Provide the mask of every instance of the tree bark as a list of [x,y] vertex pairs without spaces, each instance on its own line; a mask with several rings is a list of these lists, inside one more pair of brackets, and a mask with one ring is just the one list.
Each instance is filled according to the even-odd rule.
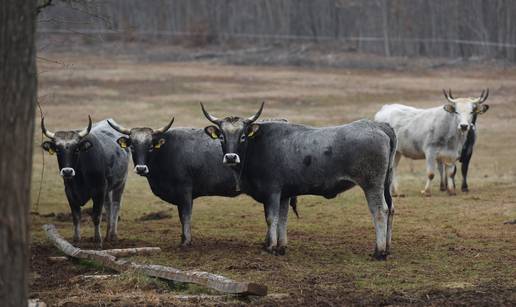
[[37,82],[34,39],[35,34],[36,0],[8,0],[0,2],[0,107],[0,183],[0,306],[26,306],[28,294],[29,228],[30,185],[31,179],[35,104],[36,100]]

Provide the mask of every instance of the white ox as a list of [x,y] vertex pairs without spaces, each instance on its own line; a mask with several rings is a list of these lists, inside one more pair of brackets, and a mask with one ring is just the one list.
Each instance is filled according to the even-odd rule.
[[[452,178],[455,173],[455,163],[460,156],[468,131],[472,126],[472,121],[474,114],[483,114],[490,108],[487,104],[482,104],[487,98],[490,90],[482,91],[480,98],[452,98],[451,89],[447,92],[443,90],[444,95],[448,102],[443,106],[426,109],[420,109],[399,104],[384,105],[375,116],[375,120],[388,123],[394,128],[398,138],[398,144],[394,166],[395,170],[402,156],[412,159],[426,159],[427,180],[425,188],[420,192],[426,196],[431,196],[431,182],[434,177],[436,165],[439,170],[442,179],[447,179],[447,190],[450,195],[455,195],[455,189]],[[394,194],[399,194],[398,183],[395,175],[393,184]]]

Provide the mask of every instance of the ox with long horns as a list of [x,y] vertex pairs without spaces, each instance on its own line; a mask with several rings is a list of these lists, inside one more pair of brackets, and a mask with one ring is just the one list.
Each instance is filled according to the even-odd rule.
[[[441,106],[428,109],[420,109],[399,104],[384,105],[375,116],[375,120],[388,123],[394,128],[398,137],[398,146],[395,161],[395,169],[402,156],[412,159],[425,159],[427,178],[425,188],[420,192],[425,196],[431,196],[431,183],[435,175],[435,168],[438,167],[441,177],[446,184],[440,189],[447,190],[450,195],[456,195],[453,177],[455,173],[455,162],[460,158],[468,133],[472,128],[477,115],[485,113],[489,108],[485,102],[489,94],[489,90],[484,90],[480,97],[468,98],[454,98],[450,90],[443,90],[447,103]],[[395,176],[394,187],[395,194],[400,194]]]
[[391,244],[394,208],[390,192],[392,167],[396,144],[395,132],[386,124],[363,120],[340,126],[317,128],[281,122],[256,122],[263,109],[263,103],[253,117],[245,118],[232,116],[219,119],[208,113],[201,103],[202,110],[207,119],[216,125],[205,127],[206,134],[218,141],[225,155],[221,165],[229,165],[241,180],[242,190],[259,202],[264,204],[267,227],[266,250],[272,253],[284,254],[287,247],[287,233],[288,199],[300,195],[317,195],[332,198],[356,185],[360,186],[365,194],[375,227],[376,239],[374,258],[386,260]]
[[81,208],[91,199],[93,203],[92,219],[95,227],[94,238],[102,247],[102,240],[100,232],[100,223],[102,210],[104,206],[108,217],[106,240],[114,241],[118,240],[117,228],[118,218],[122,195],[126,181],[129,156],[129,152],[117,146],[116,141],[121,135],[113,132],[106,120],[92,125],[91,117],[86,129],[79,131],[62,131],[52,132],[46,127],[44,117],[41,121],[42,132],[49,140],[42,143],[42,148],[50,154],[57,154],[59,173],[64,181],[65,191],[72,214],[74,229],[74,241],[80,241],[80,230]]

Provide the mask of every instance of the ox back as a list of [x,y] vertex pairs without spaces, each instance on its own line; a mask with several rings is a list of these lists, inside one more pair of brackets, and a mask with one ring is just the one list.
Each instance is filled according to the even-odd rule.
[[[391,147],[390,142],[395,141],[394,131],[385,124],[362,120],[348,125],[324,128],[314,128],[301,125],[282,123],[260,123],[260,132],[249,144],[243,173],[245,190],[258,201],[265,201],[271,189],[281,192],[283,198],[297,195],[319,195],[328,198],[334,198],[340,193],[351,188],[357,184],[364,188],[375,185],[383,186],[388,168]],[[365,170],[370,172],[369,177],[364,174]],[[260,188],[266,185],[266,189]]]

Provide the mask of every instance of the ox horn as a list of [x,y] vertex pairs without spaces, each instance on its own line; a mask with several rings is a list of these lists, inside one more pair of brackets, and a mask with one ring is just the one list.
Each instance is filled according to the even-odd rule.
[[248,123],[251,123],[257,120],[261,114],[263,110],[265,102],[262,102],[262,103],[259,110],[252,116],[247,119]]
[[130,135],[130,130],[116,123],[111,121],[112,120],[107,120],[108,123],[113,129],[122,134],[129,135]]
[[172,117],[171,121],[165,126],[159,129],[153,130],[154,133],[163,133],[169,130],[172,125],[174,121],[174,117]]
[[88,115],[89,121],[88,126],[87,128],[83,130],[78,133],[80,138],[83,138],[89,134],[91,130],[92,126],[92,121],[90,115]]
[[481,104],[486,101],[489,95],[489,88],[485,89],[487,90],[483,90],[479,98],[478,99],[478,103]]
[[221,124],[220,123],[220,119],[217,118],[208,113],[204,107],[204,106],[202,102],[200,102],[201,107],[204,114],[207,119],[211,122],[217,125]]
[[41,125],[42,133],[48,138],[53,140],[55,137],[55,133],[52,132],[46,129],[48,128],[45,127],[44,118],[43,116],[41,119]]
[[452,95],[451,89],[447,90],[449,91],[447,93],[446,90],[443,89],[443,93],[446,99],[453,104],[457,103],[456,102]]

